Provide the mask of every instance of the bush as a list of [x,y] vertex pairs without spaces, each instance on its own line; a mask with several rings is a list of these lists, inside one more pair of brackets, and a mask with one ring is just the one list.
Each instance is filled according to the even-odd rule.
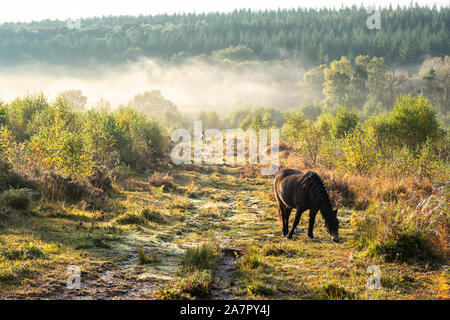
[[344,106],[340,106],[336,111],[336,113],[333,118],[331,125],[331,133],[333,137],[338,138],[342,138],[352,131],[356,128],[359,122],[358,116],[356,112],[351,110]]
[[383,243],[378,243],[369,247],[369,252],[374,254],[383,256],[388,261],[394,261],[412,263],[443,263],[443,256],[437,252],[425,237],[422,232],[415,230],[411,231],[405,231],[398,235],[394,238]]
[[257,107],[252,109],[250,113],[245,117],[239,125],[241,129],[245,130],[250,129],[258,130],[263,129],[269,129],[274,127],[279,128],[284,125],[284,121],[283,114],[278,109],[263,107]]
[[8,206],[14,209],[21,210],[28,209],[31,204],[32,200],[32,190],[28,189],[9,189],[0,194],[0,201],[5,203]]
[[398,99],[394,106],[389,119],[393,132],[394,136],[392,137],[396,144],[400,146],[405,144],[412,150],[416,150],[418,146],[424,143],[429,139],[434,140],[439,136],[439,125],[436,117],[436,113],[427,99],[423,96],[414,97],[410,94]]
[[342,165],[350,171],[362,174],[368,173],[375,168],[379,161],[379,156],[375,139],[373,133],[370,129],[365,131],[359,128],[356,129],[356,130],[346,136],[342,141],[343,151]]
[[124,162],[136,169],[143,170],[154,167],[155,158],[161,156],[165,151],[167,144],[164,131],[156,120],[147,120],[144,116],[129,108],[125,108],[118,111],[115,116],[117,122],[119,126],[125,133],[131,142],[131,152],[124,156]]
[[356,243],[360,249],[365,249],[367,254],[374,256],[380,256],[389,261],[394,261],[412,263],[430,263],[432,264],[441,263],[443,260],[440,250],[446,250],[445,245],[441,246],[440,239],[448,235],[441,232],[440,228],[448,224],[448,218],[443,215],[438,209],[445,210],[441,205],[430,206],[428,211],[426,205],[418,207],[414,210],[407,207],[403,208],[397,205],[377,205],[368,208],[365,212],[355,213],[352,217],[351,222],[356,231],[354,237]]
[[285,113],[286,122],[282,129],[282,133],[285,139],[291,143],[296,147],[296,152],[303,155],[306,165],[313,167],[316,165],[319,159],[320,152],[323,142],[324,133],[318,125],[309,120],[304,120],[302,113]]
[[41,92],[40,94],[29,94],[22,98],[18,98],[6,105],[6,115],[8,127],[17,141],[24,141],[32,136],[36,132],[36,128],[33,128],[33,121],[36,115],[43,111],[49,105],[47,100]]
[[94,164],[92,156],[86,148],[85,142],[80,134],[76,132],[72,132],[61,126],[61,124],[55,124],[51,127],[42,129],[37,135],[33,136],[27,146],[28,153],[30,162],[43,168],[61,175],[64,177],[75,177],[78,179],[83,179],[88,177],[93,172]]

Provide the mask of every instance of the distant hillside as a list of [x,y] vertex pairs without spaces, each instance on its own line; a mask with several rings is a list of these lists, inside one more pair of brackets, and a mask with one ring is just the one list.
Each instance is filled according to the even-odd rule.
[[387,64],[399,66],[418,64],[426,58],[432,56],[443,56],[450,53],[450,8],[422,8],[417,6],[408,8],[388,8],[381,11],[381,29],[369,30],[365,24],[370,14],[366,9],[354,7],[335,10],[323,9],[319,10],[307,9],[268,11],[241,10],[230,13],[190,14],[143,16],[124,16],[83,19],[80,23],[80,29],[69,29],[64,21],[45,21],[29,23],[8,23],[0,25],[0,65],[12,65],[34,60],[57,64],[79,66],[97,62],[115,64],[122,63],[143,56],[168,60],[204,54],[214,56],[219,59],[246,60],[259,59],[266,60],[295,59],[311,66],[332,61],[346,55],[351,60],[361,54],[384,57]]

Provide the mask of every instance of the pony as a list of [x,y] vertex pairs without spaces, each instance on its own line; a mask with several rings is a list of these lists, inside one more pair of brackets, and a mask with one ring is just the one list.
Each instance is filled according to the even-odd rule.
[[[309,209],[309,223],[308,234],[309,238],[313,239],[313,229],[317,212],[320,211],[325,222],[325,227],[327,231],[331,236],[333,242],[339,242],[338,227],[339,229],[339,222],[337,218],[337,209],[333,210],[330,200],[322,180],[316,172],[309,171],[304,174],[297,170],[280,168],[274,179],[274,191],[277,202],[277,211],[278,219],[282,221],[282,234],[291,240],[303,212]],[[289,228],[288,225],[291,212],[295,207],[296,213],[291,230],[288,232]]]

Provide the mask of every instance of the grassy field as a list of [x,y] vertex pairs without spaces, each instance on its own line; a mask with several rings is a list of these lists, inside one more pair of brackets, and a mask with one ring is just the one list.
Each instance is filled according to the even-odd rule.
[[[322,216],[317,216],[314,241],[309,240],[305,233],[308,214],[304,213],[292,242],[281,236],[281,228],[277,218],[271,176],[261,176],[241,167],[221,166],[174,166],[127,179],[116,185],[104,211],[92,209],[84,201],[70,206],[63,203],[44,203],[36,200],[28,210],[0,209],[0,299],[159,299],[182,298],[249,299],[425,299],[448,298],[449,270],[445,265],[436,266],[391,262],[375,257],[371,257],[356,249],[351,218],[355,210],[352,206],[339,206],[341,244],[332,243],[323,225]],[[67,270],[71,264],[81,267],[81,289],[73,290],[66,288]],[[371,265],[379,265],[381,272],[381,290],[367,289],[367,268]]]

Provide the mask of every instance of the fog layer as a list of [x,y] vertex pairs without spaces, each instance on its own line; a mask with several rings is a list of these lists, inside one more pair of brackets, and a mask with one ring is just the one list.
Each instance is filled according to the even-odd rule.
[[290,62],[259,62],[245,63],[215,62],[205,59],[193,59],[180,63],[169,63],[146,59],[142,60],[124,65],[112,67],[99,66],[94,68],[77,69],[45,65],[37,63],[19,67],[0,69],[0,99],[7,101],[30,92],[42,92],[51,99],[64,90],[75,89],[81,90],[88,99],[88,105],[91,106],[101,99],[107,100],[114,106],[127,103],[136,93],[153,90],[160,90],[164,97],[175,103],[180,110],[213,108],[219,111],[227,111],[243,105],[250,106],[270,106],[286,109],[300,105],[303,99],[296,83],[303,78],[304,68]]

